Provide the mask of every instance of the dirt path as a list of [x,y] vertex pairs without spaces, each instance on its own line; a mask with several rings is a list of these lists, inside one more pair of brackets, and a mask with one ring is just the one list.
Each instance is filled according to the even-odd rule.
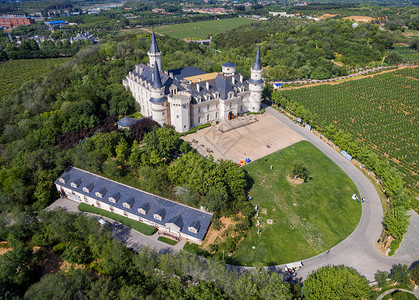
[[[147,32],[151,34],[153,33],[153,31],[145,28],[139,28],[142,30]],[[164,35],[155,31],[154,32],[154,33],[160,36],[164,36]]]
[[328,84],[330,85],[334,85],[338,84],[352,80],[356,80],[363,79],[369,77],[374,77],[374,76],[395,71],[407,68],[415,68],[419,66],[403,66],[398,68],[394,69],[385,70],[378,73],[371,74],[359,75],[353,77],[341,79],[342,78],[337,78],[336,80],[327,82],[320,82],[309,84],[303,85],[305,86],[289,87],[284,87],[280,89],[282,90],[290,90],[303,88],[315,86]]

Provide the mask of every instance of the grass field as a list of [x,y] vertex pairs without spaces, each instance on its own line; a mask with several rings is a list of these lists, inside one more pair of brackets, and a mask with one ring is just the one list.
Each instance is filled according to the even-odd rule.
[[[259,218],[254,220],[254,224],[250,227],[244,240],[239,244],[237,252],[231,257],[232,262],[242,265],[246,264],[250,266],[259,263],[266,265],[274,265],[296,261],[311,257],[329,249],[343,240],[355,229],[360,219],[361,211],[361,204],[351,198],[353,193],[359,194],[357,188],[344,172],[320,151],[307,141],[302,141],[282,150],[267,156],[267,161],[260,159],[244,167],[255,181],[249,195],[253,197],[252,204],[258,206]],[[305,162],[311,174],[311,178],[308,182],[295,185],[290,183],[285,177],[295,161]],[[273,221],[272,225],[267,224],[268,219]],[[261,221],[260,226],[256,226],[257,220]],[[256,234],[260,227],[261,234]],[[267,213],[262,213],[265,208]]]
[[100,215],[111,219],[121,223],[131,228],[144,234],[149,236],[153,235],[156,231],[157,229],[153,227],[128,218],[108,211],[98,208],[84,203],[80,203],[78,207],[79,210],[84,212],[88,212]]
[[417,66],[357,80],[353,80],[331,85],[323,85],[291,90],[280,91],[282,95],[313,112],[328,124],[332,123],[339,129],[351,134],[360,141],[362,145],[366,145],[382,156],[387,157],[391,165],[403,173],[408,187],[417,194],[419,190],[419,176],[418,172],[419,150],[418,146],[419,142],[418,128],[419,122],[419,67]]
[[243,25],[248,24],[253,22],[253,20],[246,18],[228,18],[230,19],[225,19],[187,23],[178,24],[161,26],[156,27],[155,31],[164,35],[168,35],[176,38],[183,39],[205,39],[209,36],[228,31]]
[[9,94],[15,89],[19,88],[26,81],[38,78],[45,74],[50,68],[54,66],[58,66],[70,59],[68,58],[53,58],[49,59],[38,59],[16,60],[11,60],[0,63],[0,99],[1,99]]
[[177,244],[178,242],[174,240],[161,236],[157,238],[159,239],[158,240],[169,245],[173,246]]

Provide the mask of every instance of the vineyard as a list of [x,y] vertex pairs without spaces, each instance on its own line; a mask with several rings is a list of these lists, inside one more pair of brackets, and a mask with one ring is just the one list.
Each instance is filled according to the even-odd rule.
[[285,90],[280,93],[290,100],[303,106],[323,120],[328,124],[334,123],[336,127],[350,133],[359,140],[362,144],[367,145],[378,154],[388,158],[391,165],[395,167],[402,172],[407,183],[407,187],[417,193],[419,189],[418,161],[419,157],[418,153],[419,135],[418,127],[419,123],[419,67],[413,67],[362,79],[349,81],[333,85],[324,85],[292,90]]
[[0,99],[1,99],[9,94],[15,89],[19,88],[23,83],[29,80],[38,78],[47,72],[50,67],[57,66],[62,64],[68,60],[68,58],[55,58],[53,59],[39,59],[17,60],[12,60],[0,63]]
[[409,48],[410,47],[396,47],[390,52],[395,52],[401,55],[403,64],[404,63],[411,62],[418,62],[419,60],[419,51],[414,50]]

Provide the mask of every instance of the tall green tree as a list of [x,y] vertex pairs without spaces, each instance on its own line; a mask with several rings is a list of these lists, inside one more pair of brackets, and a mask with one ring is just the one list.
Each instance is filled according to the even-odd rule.
[[309,275],[303,284],[303,288],[306,299],[310,300],[313,299],[319,300],[328,299],[367,299],[371,294],[371,289],[367,279],[363,277],[354,269],[341,265],[339,266],[328,266],[320,268]]
[[409,224],[409,217],[410,216],[406,215],[406,211],[404,207],[392,207],[387,213],[384,218],[383,222],[386,230],[391,235],[395,238],[401,240],[406,232]]

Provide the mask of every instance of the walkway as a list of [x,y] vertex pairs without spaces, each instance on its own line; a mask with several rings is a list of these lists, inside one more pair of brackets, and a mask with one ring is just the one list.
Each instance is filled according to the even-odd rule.
[[[362,216],[359,224],[355,231],[342,242],[331,249],[329,253],[326,252],[311,258],[302,261],[304,266],[298,273],[298,277],[303,277],[303,279],[309,274],[319,268],[326,265],[346,265],[354,268],[371,282],[375,281],[374,276],[377,270],[384,271],[389,271],[393,265],[398,263],[410,265],[415,261],[419,259],[419,254],[417,250],[407,254],[390,257],[383,256],[376,251],[376,243],[380,236],[382,228],[383,211],[379,196],[371,182],[364,176],[362,172],[339,153],[334,150],[319,138],[303,127],[295,123],[272,107],[267,107],[266,112],[272,115],[308,140],[339,166],[351,179],[355,183],[360,193],[360,197],[364,197],[366,200],[363,204]],[[278,267],[285,267],[286,265],[275,266]]]
[[401,289],[395,288],[397,289],[393,289],[385,291],[385,292],[378,297],[377,296],[377,300],[381,300],[387,295],[391,293],[396,291],[400,291],[412,294],[417,298],[419,299],[419,289],[417,288],[415,288],[413,292],[405,289]]

